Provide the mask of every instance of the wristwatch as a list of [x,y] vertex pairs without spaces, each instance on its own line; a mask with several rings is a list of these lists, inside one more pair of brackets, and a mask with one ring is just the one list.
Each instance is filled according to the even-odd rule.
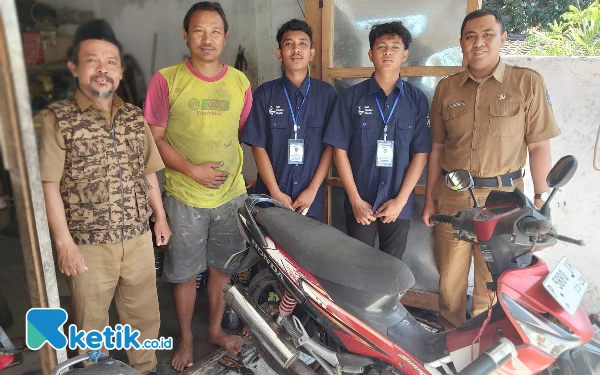
[[535,194],[534,197],[536,199],[543,200],[541,201],[546,202],[548,200],[550,193],[548,192],[544,192],[540,194]]

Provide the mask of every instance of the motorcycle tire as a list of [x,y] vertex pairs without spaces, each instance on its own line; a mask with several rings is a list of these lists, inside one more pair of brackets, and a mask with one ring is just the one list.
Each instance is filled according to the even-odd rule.
[[13,316],[8,304],[1,291],[0,292],[0,326],[4,329],[6,329],[12,325],[13,321]]
[[[269,302],[262,301],[263,293],[271,289],[277,294],[279,299],[283,297],[282,292],[278,287],[280,284],[276,277],[271,273],[270,269],[263,269],[254,276],[246,290],[251,299],[260,306],[267,305]],[[253,341],[256,345],[257,352],[263,359],[271,369],[280,375],[296,375],[293,371],[283,368],[276,359],[271,356],[263,346],[259,339],[255,334],[251,332],[251,336]],[[316,374],[327,374],[315,361],[311,367],[318,366],[318,367],[315,371]]]

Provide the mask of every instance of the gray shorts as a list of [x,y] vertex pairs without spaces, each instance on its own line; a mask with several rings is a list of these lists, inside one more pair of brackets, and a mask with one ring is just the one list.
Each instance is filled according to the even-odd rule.
[[194,278],[209,266],[231,274],[235,273],[237,264],[232,264],[225,267],[227,262],[232,255],[245,249],[247,244],[239,232],[237,221],[237,211],[247,197],[246,193],[216,208],[212,209],[190,207],[170,196],[164,197],[163,202],[170,228],[172,233],[165,256],[162,276],[164,280],[173,283],[181,283]]

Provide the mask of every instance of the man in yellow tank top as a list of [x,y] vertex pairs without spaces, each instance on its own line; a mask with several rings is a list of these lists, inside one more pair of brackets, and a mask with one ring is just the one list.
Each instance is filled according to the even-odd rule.
[[220,328],[225,306],[222,290],[237,265],[225,266],[230,256],[244,249],[245,245],[237,227],[236,212],[246,196],[242,170],[243,154],[238,138],[251,108],[252,96],[249,82],[243,73],[228,66],[219,60],[226,39],[228,26],[222,7],[218,3],[200,2],[192,6],[184,18],[183,35],[190,52],[190,58],[179,64],[162,69],[154,75],[149,85],[144,112],[165,165],[165,192],[164,205],[173,235],[165,256],[163,278],[173,284],[174,303],[181,334],[181,341],[172,361],[173,367],[180,372],[193,364],[193,344],[191,325],[195,300],[197,275],[208,267],[209,321],[209,337],[212,342],[225,348],[232,354],[237,354],[241,346],[241,337],[227,334]]

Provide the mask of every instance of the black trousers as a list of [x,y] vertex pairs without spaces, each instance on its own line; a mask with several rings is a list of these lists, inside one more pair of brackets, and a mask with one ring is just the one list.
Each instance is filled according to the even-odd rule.
[[352,212],[346,215],[346,227],[348,235],[363,242],[368,245],[374,247],[376,235],[379,230],[379,249],[382,251],[401,259],[406,247],[407,239],[410,226],[410,220],[404,220],[398,219],[394,222],[390,223],[382,223],[380,218],[368,225],[360,225],[356,220]]

